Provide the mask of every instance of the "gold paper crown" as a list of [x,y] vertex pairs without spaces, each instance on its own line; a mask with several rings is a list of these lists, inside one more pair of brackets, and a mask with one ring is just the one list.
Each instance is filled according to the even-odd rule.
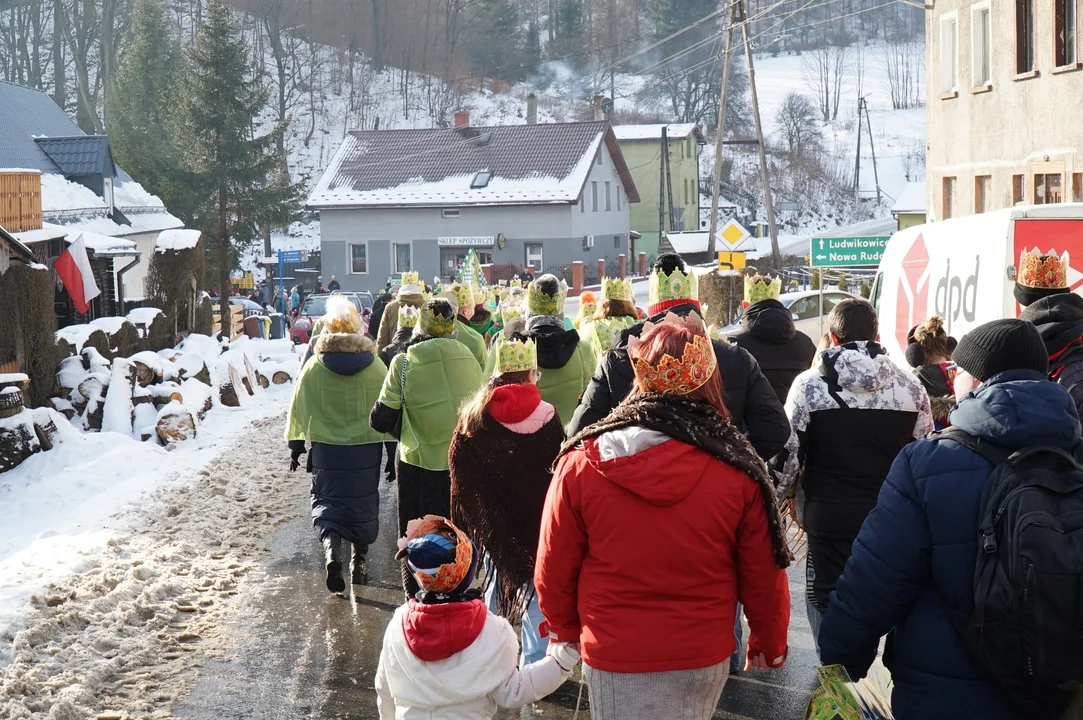
[[512,340],[502,343],[498,349],[497,370],[500,373],[517,372],[533,370],[538,368],[537,355],[537,348],[535,342],[531,339],[524,341]]
[[328,300],[326,313],[322,318],[324,328],[331,333],[348,333],[355,334],[361,332],[361,318],[355,306],[343,296],[333,296]]
[[433,312],[428,303],[420,309],[418,325],[419,324],[422,333],[437,338],[445,338],[449,337],[453,334],[456,327],[456,317],[453,315],[449,318],[437,315]]
[[421,285],[419,272],[403,272],[401,283],[403,285]]
[[415,308],[409,305],[400,307],[398,318],[398,327],[399,329],[416,327],[419,317],[419,311]]
[[508,283],[508,287],[522,287],[522,280],[518,276],[514,276]]
[[660,270],[655,270],[652,274],[649,281],[649,303],[653,305],[658,303],[676,300],[697,300],[697,276],[691,272],[686,274],[675,268],[671,274],[667,276]]
[[631,283],[631,279],[613,279],[606,277],[602,281],[602,289],[603,297],[607,299],[631,301],[633,297]]
[[472,307],[475,305],[473,291],[469,286],[459,284],[455,284],[448,289],[448,293],[452,296],[459,311],[467,307]]
[[536,316],[551,316],[558,317],[562,316],[568,289],[568,284],[564,280],[559,281],[558,291],[555,296],[550,296],[539,288],[540,278],[531,283],[527,292],[527,307],[529,314]]
[[1066,250],[1059,258],[1052,249],[1047,254],[1043,254],[1035,247],[1032,251],[1024,250],[1021,254],[1017,272],[1016,283],[1025,287],[1043,289],[1068,288],[1067,272],[1069,265],[1069,255]]
[[483,305],[489,298],[489,293],[486,287],[479,286],[475,286],[472,288],[474,305]]
[[[717,368],[717,359],[702,320],[694,313],[684,318],[668,312],[660,324],[681,325],[694,331],[695,339],[685,345],[683,357],[678,359],[668,354],[663,355],[656,367],[637,357],[633,361],[634,374],[642,391],[673,395],[687,395],[702,387],[712,376]],[[638,346],[643,342],[634,337],[629,344],[629,351],[634,357]],[[646,337],[655,324],[648,321],[644,325],[641,337]]]
[[751,277],[746,277],[744,283],[744,301],[750,305],[765,299],[778,299],[781,291],[781,278],[776,278],[772,279],[766,276],[760,275],[756,275]]
[[506,299],[499,305],[499,311],[502,322],[506,324],[514,318],[522,316],[524,311],[523,304],[513,299]]

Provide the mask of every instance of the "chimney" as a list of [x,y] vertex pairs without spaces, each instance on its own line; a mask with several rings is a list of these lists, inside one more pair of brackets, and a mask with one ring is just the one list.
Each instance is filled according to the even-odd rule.
[[527,97],[526,123],[530,125],[537,124],[537,97],[532,91]]
[[592,103],[593,113],[593,121],[602,121],[606,119],[603,109],[604,96],[600,95],[595,95]]
[[463,110],[455,112],[454,125],[456,129],[468,127],[470,123],[470,118],[469,111]]

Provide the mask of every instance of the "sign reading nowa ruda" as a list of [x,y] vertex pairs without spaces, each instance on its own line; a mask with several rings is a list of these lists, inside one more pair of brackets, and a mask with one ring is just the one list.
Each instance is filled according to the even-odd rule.
[[820,267],[847,267],[877,266],[891,236],[864,236],[862,237],[840,237],[812,238],[810,245],[810,265]]

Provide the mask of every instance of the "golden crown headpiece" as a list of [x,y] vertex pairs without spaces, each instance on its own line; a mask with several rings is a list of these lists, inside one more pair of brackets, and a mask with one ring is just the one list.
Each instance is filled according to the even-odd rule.
[[1035,248],[1029,251],[1025,250],[1021,254],[1017,272],[1016,283],[1025,287],[1043,289],[1069,288],[1068,281],[1069,255],[1066,250],[1059,258],[1052,249],[1045,255]]
[[407,305],[399,308],[398,323],[398,329],[409,328],[414,328],[418,325],[419,313],[418,309]]
[[408,285],[419,285],[421,284],[419,272],[403,272],[402,274],[401,285],[405,286]]
[[633,301],[631,279],[618,279],[605,277],[602,281],[602,294],[605,299]]
[[558,285],[558,290],[555,296],[551,296],[540,289],[539,282],[547,278],[556,279],[551,275],[544,275],[531,283],[527,292],[527,309],[529,314],[537,316],[562,316],[566,298],[569,290],[567,283],[561,279]]
[[508,287],[522,287],[522,281],[517,274],[508,282]]
[[418,324],[423,334],[438,338],[444,338],[451,337],[455,330],[456,326],[456,318],[454,314],[450,317],[445,317],[435,314],[430,307],[430,303],[426,303],[420,310]]
[[669,324],[680,325],[692,330],[695,334],[694,340],[685,345],[683,356],[679,359],[667,354],[663,355],[656,365],[652,365],[636,356],[638,347],[656,325],[648,321],[644,325],[640,338],[633,338],[629,341],[629,352],[633,359],[633,368],[637,382],[643,391],[671,395],[687,395],[702,387],[713,375],[717,368],[717,357],[702,320],[695,312],[683,318],[668,312],[659,325]]
[[773,299],[777,300],[781,292],[781,279],[777,277],[773,279],[769,277],[761,275],[754,275],[756,276],[746,277],[744,283],[744,301],[750,305],[765,299]]
[[487,288],[482,286],[473,286],[472,288],[474,305],[484,305],[489,299],[490,295]]
[[355,334],[360,332],[362,322],[356,307],[344,296],[332,296],[327,303],[325,314],[322,319],[324,328],[331,333],[348,333]]
[[693,272],[685,273],[675,268],[671,274],[667,276],[662,271],[657,269],[651,274],[649,282],[649,303],[654,304],[676,300],[696,300],[698,282],[697,277]]
[[460,312],[463,308],[475,306],[473,290],[468,286],[459,284],[455,284],[448,289],[448,293],[453,297],[456,305],[456,309]]
[[514,299],[506,299],[499,305],[499,311],[501,320],[505,325],[511,320],[524,314],[524,308],[523,303]]
[[500,373],[517,372],[534,370],[538,367],[536,342],[531,339],[525,341],[511,340],[499,345],[496,370]]

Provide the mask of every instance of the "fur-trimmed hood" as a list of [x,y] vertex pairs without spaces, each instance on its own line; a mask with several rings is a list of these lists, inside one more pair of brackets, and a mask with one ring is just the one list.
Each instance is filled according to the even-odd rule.
[[355,375],[371,365],[376,355],[376,347],[374,341],[364,335],[352,333],[324,333],[317,337],[315,349],[321,363],[334,373],[341,375]]

